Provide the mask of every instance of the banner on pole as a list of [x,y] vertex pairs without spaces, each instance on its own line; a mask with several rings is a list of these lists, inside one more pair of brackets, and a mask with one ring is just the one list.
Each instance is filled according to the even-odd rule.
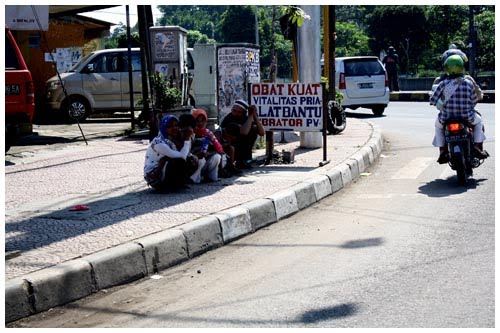
[[[49,26],[49,5],[5,5],[5,24],[12,30],[40,30],[47,31]],[[37,24],[40,23],[40,26]]]
[[291,131],[308,132],[321,131],[323,128],[323,91],[321,83],[256,83],[251,85],[251,104],[257,107],[259,117],[266,131]]

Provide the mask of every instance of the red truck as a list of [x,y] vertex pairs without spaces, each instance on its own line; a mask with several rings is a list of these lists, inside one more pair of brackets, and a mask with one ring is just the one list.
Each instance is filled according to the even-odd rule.
[[6,152],[19,136],[32,133],[32,123],[35,109],[34,86],[32,76],[26,64],[18,46],[10,30],[6,26],[5,31],[5,131],[5,140]]

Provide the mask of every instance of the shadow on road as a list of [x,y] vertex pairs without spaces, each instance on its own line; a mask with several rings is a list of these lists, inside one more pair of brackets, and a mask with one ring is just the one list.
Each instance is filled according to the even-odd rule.
[[[377,118],[383,118],[387,116],[384,114],[380,116],[375,115],[369,110],[368,109],[358,112],[353,112],[351,111],[347,112],[346,110],[346,116],[352,118],[364,119]],[[370,113],[365,113],[364,111],[368,112]]]
[[424,194],[430,197],[443,197],[461,194],[467,192],[468,190],[475,189],[483,182],[488,179],[469,179],[467,186],[463,186],[459,185],[457,181],[456,176],[452,176],[445,180],[443,179],[438,179],[431,181],[426,184],[419,187],[419,193]]
[[318,309],[306,311],[297,321],[301,323],[311,324],[329,320],[341,318],[354,315],[358,310],[358,305],[351,303],[344,303],[346,304],[335,305],[335,306]]

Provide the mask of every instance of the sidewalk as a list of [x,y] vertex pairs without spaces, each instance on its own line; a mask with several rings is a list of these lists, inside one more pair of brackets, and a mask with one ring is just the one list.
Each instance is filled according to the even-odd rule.
[[[300,149],[298,134],[287,133],[287,144],[280,144],[280,133],[275,133],[275,151],[295,151],[294,164],[254,165],[253,169],[246,171],[242,176],[223,179],[215,183],[190,185],[190,189],[174,194],[157,194],[147,187],[142,177],[143,162],[147,145],[142,139],[124,138],[107,138],[74,145],[54,152],[44,159],[32,157],[5,164],[6,211],[5,242],[6,253],[12,254],[5,264],[6,284],[6,322],[13,321],[84,297],[101,290],[148,276],[225,244],[295,213],[339,190],[358,177],[380,154],[382,147],[382,136],[379,128],[362,120],[349,118],[346,130],[338,135],[327,137],[327,160],[331,161],[322,167],[323,149]],[[71,210],[78,205],[88,206],[89,210],[79,211]],[[260,149],[253,156],[262,158],[266,152]]]

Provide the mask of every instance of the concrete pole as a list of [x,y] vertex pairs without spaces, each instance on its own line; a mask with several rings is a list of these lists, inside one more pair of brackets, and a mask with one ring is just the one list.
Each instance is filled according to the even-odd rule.
[[[320,40],[320,5],[307,5],[305,6],[300,6],[304,12],[310,16],[311,20],[304,20],[302,26],[298,28],[297,47],[299,74],[299,81],[303,83],[315,83],[321,81],[321,66],[320,61],[321,57]],[[305,148],[318,148],[322,147],[322,133],[319,131],[315,132],[300,132],[300,147]]]

